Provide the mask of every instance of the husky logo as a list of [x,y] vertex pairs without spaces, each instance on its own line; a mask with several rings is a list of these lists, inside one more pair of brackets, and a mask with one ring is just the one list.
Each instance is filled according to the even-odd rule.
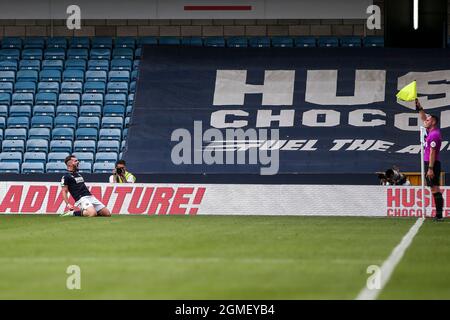
[[77,184],[82,183],[84,183],[84,181],[83,177],[76,177],[74,178]]

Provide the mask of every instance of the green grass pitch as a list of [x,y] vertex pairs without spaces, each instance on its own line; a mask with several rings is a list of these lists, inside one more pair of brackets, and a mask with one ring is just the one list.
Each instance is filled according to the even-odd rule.
[[[111,218],[80,218],[76,217],[0,215],[0,299],[243,299],[354,299],[365,284],[368,277],[366,270],[369,265],[381,265],[416,220],[410,219],[347,217],[274,217],[252,216],[115,216]],[[405,254],[379,298],[384,299],[450,299],[450,222],[436,223],[426,221]],[[66,286],[68,265],[78,265],[81,269],[81,290],[68,290]]]

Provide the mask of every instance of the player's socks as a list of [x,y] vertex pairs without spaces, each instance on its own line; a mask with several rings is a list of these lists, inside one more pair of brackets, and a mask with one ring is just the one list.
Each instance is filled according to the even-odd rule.
[[80,216],[81,218],[82,214],[82,211],[74,211],[73,214],[75,216]]
[[436,211],[436,217],[440,219],[441,217],[442,219],[443,205],[443,200],[442,193],[440,192],[436,192],[438,193],[434,193],[433,196],[435,201]]

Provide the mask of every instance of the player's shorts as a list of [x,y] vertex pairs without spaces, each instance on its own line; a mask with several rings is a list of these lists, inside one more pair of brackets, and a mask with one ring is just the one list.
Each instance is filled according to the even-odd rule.
[[75,203],[75,205],[83,210],[86,210],[88,207],[93,206],[96,211],[97,212],[98,212],[104,208],[106,207],[106,206],[93,196],[85,196],[81,198]]
[[[441,169],[441,165],[440,161],[435,161],[433,168],[434,175],[433,179],[426,178],[427,186],[431,187],[436,186],[440,186],[440,179]],[[427,172],[429,164],[428,162],[425,162],[425,176]]]

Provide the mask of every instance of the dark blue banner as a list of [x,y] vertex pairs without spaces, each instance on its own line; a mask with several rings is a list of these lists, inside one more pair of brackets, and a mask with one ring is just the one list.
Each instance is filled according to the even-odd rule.
[[[124,154],[130,168],[134,171],[151,173],[261,173],[274,174],[274,173],[370,173],[385,170],[396,164],[402,171],[420,171],[419,121],[413,102],[400,102],[394,97],[400,88],[416,79],[419,98],[426,112],[439,116],[444,140],[441,154],[444,172],[446,168],[448,127],[450,126],[450,51],[437,49],[387,49],[387,48],[192,48],[192,47],[146,47],[141,61],[132,125],[129,132],[128,151]],[[260,169],[272,167],[265,173]]]

